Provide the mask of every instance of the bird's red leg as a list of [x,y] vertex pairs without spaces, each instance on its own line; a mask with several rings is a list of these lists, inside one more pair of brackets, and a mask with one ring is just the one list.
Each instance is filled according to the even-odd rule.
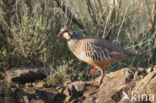
[[101,78],[99,84],[98,82],[92,85],[94,87],[95,87],[99,88],[103,81],[104,76],[105,74],[103,70],[102,73]]
[[95,66],[91,71],[90,73],[92,76],[95,72],[96,74],[97,69]]

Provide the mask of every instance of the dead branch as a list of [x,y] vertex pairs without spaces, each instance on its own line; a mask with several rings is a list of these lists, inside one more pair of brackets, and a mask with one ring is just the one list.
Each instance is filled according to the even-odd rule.
[[102,14],[103,10],[102,7],[101,0],[98,0],[99,6]]
[[91,4],[90,0],[86,0],[86,5],[91,18],[93,21],[95,25],[97,25],[96,14],[95,16],[94,10]]
[[153,10],[153,14],[152,12],[153,16],[153,18],[152,29],[153,34],[155,32],[156,20],[156,0],[154,3]]
[[62,9],[64,13],[67,13],[67,16],[76,24],[82,29],[84,34],[82,35],[84,36],[88,35],[87,34],[86,30],[83,24],[80,19],[76,18],[71,12],[69,9],[70,8],[67,8],[64,4],[60,4],[62,3],[58,0],[55,0],[56,4],[57,2],[58,7]]
[[148,1],[146,0],[145,1],[147,13],[147,16],[150,22],[150,28],[152,25],[152,19],[150,10]]

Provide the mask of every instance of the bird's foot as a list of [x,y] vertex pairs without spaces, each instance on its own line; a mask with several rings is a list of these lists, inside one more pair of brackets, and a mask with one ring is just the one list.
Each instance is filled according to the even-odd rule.
[[97,83],[91,85],[94,87],[95,87],[99,88],[103,81],[104,76],[104,72],[103,75],[102,74],[100,82],[95,82]]
[[94,67],[91,71],[90,74],[92,75],[96,73],[97,69],[97,68]]
[[92,84],[92,88],[93,87],[99,88],[101,84],[97,82],[98,83]]

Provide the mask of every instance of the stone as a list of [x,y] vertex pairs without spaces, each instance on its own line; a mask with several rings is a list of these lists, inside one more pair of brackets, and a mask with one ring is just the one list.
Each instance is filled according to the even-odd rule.
[[0,98],[0,103],[5,103],[4,99],[1,95]]
[[14,97],[10,96],[6,96],[5,98],[4,96],[4,100],[5,102],[3,103],[17,103],[17,102]]
[[24,102],[25,103],[29,103],[29,100],[27,96],[23,96]]
[[[147,96],[153,95],[156,102],[156,76],[152,79],[151,79],[146,87],[146,93],[149,95]],[[154,102],[153,101],[153,103],[154,103]]]
[[21,83],[21,84],[33,82],[40,80],[42,80],[47,77],[43,69],[38,69],[32,68],[34,69],[17,69],[13,70],[15,69],[9,70],[6,72],[5,81],[9,83],[13,82],[17,83]]
[[[137,99],[142,101],[140,103],[150,102],[148,103],[155,103],[156,95],[156,66],[152,66],[152,67],[146,69],[142,68],[124,68],[114,72],[112,72],[108,74],[104,77],[103,82],[100,88],[92,87],[91,83],[93,82],[91,81],[85,82],[81,81],[69,82],[70,83],[63,82],[66,83],[62,85],[55,88],[46,88],[43,86],[44,82],[43,81],[23,84],[23,88],[22,88],[15,83],[17,82],[11,82],[7,85],[2,81],[0,85],[1,89],[1,92],[0,97],[1,101],[5,101],[7,103],[60,103],[137,103]],[[99,76],[94,82],[98,81],[100,78]],[[128,99],[123,96],[127,95]],[[135,98],[135,96],[136,95],[139,97]]]
[[40,99],[35,100],[37,99],[33,99],[29,102],[32,103],[47,103],[42,100]]
[[149,83],[149,80],[150,82],[152,78],[153,79],[156,75],[156,71],[152,71],[154,72],[151,72],[145,76],[142,80],[136,82],[136,84],[132,91],[137,94],[143,93],[142,94],[146,93],[146,87]]
[[69,102],[74,98],[76,98],[78,93],[77,92],[73,84],[72,86],[67,88],[64,92],[67,97],[65,101],[68,102]]
[[42,88],[45,84],[45,82],[41,81],[36,83],[35,82],[34,87],[38,88]]
[[86,84],[86,82],[78,81],[74,82],[73,82],[67,86],[69,86],[71,88],[73,85],[77,91],[82,91],[84,88]]

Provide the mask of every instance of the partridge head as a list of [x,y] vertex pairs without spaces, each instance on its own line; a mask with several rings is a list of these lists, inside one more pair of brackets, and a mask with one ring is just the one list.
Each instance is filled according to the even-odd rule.
[[59,35],[58,33],[58,37],[62,36],[66,39],[68,40],[73,39],[78,39],[79,37],[79,36],[76,31],[75,32],[72,28],[65,26],[67,27],[65,27],[61,29]]

